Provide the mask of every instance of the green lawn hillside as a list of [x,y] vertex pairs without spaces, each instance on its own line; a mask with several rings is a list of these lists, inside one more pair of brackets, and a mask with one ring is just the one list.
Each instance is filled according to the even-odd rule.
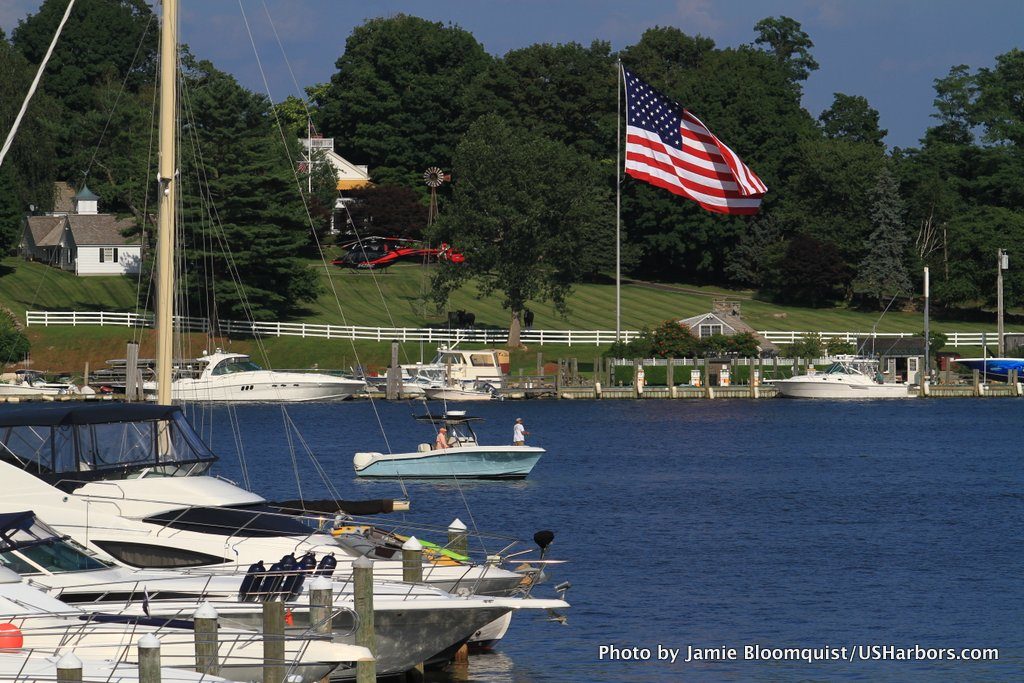
[[[879,320],[877,314],[844,309],[814,309],[779,306],[752,299],[750,293],[702,287],[631,282],[622,285],[623,329],[639,329],[672,318],[682,318],[708,311],[715,296],[741,299],[744,319],[758,330],[842,331],[867,332],[877,323],[878,332],[918,332],[924,327],[919,313],[890,312]],[[447,318],[429,299],[430,269],[415,265],[400,265],[382,272],[353,272],[311,261],[307,266],[320,272],[325,284],[320,298],[295,317],[294,321],[388,327],[444,326]],[[136,311],[138,283],[124,277],[78,277],[53,268],[11,257],[0,262],[0,301],[24,322],[26,310],[87,310]],[[142,355],[149,353],[150,335],[120,327],[28,327],[35,368],[81,368],[85,360],[94,365],[108,358],[124,358],[124,343],[138,336],[143,342]],[[261,357],[265,351],[273,367],[348,367],[358,362],[374,365],[387,363],[387,344],[281,338],[266,340],[261,346],[248,339],[213,341]],[[566,316],[559,315],[550,304],[533,304],[536,329],[614,330],[615,291],[614,284],[582,284],[575,287]],[[478,326],[505,328],[509,321],[498,294],[482,298],[472,286],[455,293],[448,309],[474,312]],[[994,322],[933,321],[933,330],[944,332],[994,329]],[[575,355],[590,360],[597,348],[570,349],[544,346],[546,355]],[[181,354],[199,353],[212,342],[194,334]],[[418,343],[403,346],[402,360],[418,361],[421,353]],[[428,357],[434,353],[432,348],[421,351]]]

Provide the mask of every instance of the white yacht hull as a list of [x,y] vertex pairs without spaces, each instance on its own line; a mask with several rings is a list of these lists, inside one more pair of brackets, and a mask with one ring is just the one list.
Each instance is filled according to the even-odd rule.
[[425,392],[428,399],[458,402],[471,401],[489,401],[493,399],[492,393],[488,391],[465,390],[454,388],[426,388]]
[[277,373],[271,371],[240,373],[204,380],[180,379],[173,382],[172,394],[173,400],[204,402],[297,402],[347,399],[366,388],[365,382],[311,373]]
[[775,382],[774,386],[778,389],[780,396],[790,398],[849,399],[884,399],[907,398],[911,397],[908,385],[904,384],[887,384],[867,383],[863,384],[828,380],[821,378],[809,379],[793,378]]

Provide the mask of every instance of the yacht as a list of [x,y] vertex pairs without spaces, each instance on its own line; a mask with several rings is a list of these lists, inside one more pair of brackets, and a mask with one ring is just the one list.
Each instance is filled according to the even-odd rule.
[[1024,382],[1024,359],[1016,358],[984,357],[986,358],[958,358],[954,361],[971,370],[978,370],[985,378],[1008,382],[1011,371],[1016,371],[1019,379]]
[[[200,601],[213,601],[224,627],[259,630],[262,617],[262,600],[282,597],[295,629],[301,631],[310,626],[308,585],[306,579],[313,575],[326,576],[330,572],[316,567],[264,574],[261,581],[254,582],[255,573],[212,572],[204,570],[143,570],[121,567],[97,557],[72,540],[60,536],[30,511],[0,514],[0,563],[27,578],[35,588],[82,609],[147,617],[168,622],[190,619]],[[401,673],[420,663],[445,654],[490,623],[505,616],[526,603],[507,598],[458,597],[429,587],[377,582],[374,593],[377,668],[380,673]],[[351,584],[338,581],[332,585],[335,611],[332,621],[335,642],[352,644],[356,624]],[[279,577],[276,587],[261,590],[264,584],[271,585]]]
[[247,355],[227,352],[218,349],[213,353],[205,354],[191,363],[191,372],[181,369],[172,384],[172,396],[173,400],[204,402],[297,402],[347,399],[367,389],[365,381],[326,374],[307,372],[283,372],[263,369]]
[[434,387],[443,387],[453,384],[472,383],[485,384],[494,389],[504,388],[504,376],[508,370],[507,352],[502,350],[467,350],[452,348],[440,348],[432,361],[426,364],[411,364],[402,366],[404,373],[414,377],[423,388]]
[[69,382],[50,382],[46,381],[42,372],[31,370],[19,370],[14,373],[14,380],[10,382],[0,382],[0,397],[17,397],[34,398],[46,396],[56,396],[73,395],[82,393],[79,387]]
[[[21,648],[33,657],[52,657],[71,652],[90,658],[137,664],[136,642],[143,636],[151,635],[160,639],[161,663],[166,666],[195,670],[196,664],[195,635],[191,624],[108,612],[100,613],[82,610],[39,590],[28,580],[6,566],[0,566],[0,622],[21,636]],[[330,642],[326,637],[288,637],[285,643],[286,656],[291,663],[289,673],[300,677],[303,683],[312,683],[331,673],[342,664],[371,657],[366,648]],[[218,656],[222,675],[232,680],[258,680],[262,678],[263,658],[263,638],[257,631],[222,628],[218,632],[219,643]]]
[[[7,683],[57,683],[56,669],[63,657],[54,655],[38,655],[20,650],[0,651],[0,681]],[[81,683],[140,683],[141,679],[138,667],[113,661],[86,658],[83,652],[83,657],[75,657],[81,665],[82,676]],[[161,683],[226,683],[227,679],[202,673],[167,667],[161,667],[160,676]]]
[[910,385],[899,383],[886,383],[884,377],[878,370],[878,360],[850,356],[840,357],[824,372],[810,371],[806,374],[774,381],[773,385],[778,389],[780,396],[792,398],[859,399],[890,398],[911,398]]

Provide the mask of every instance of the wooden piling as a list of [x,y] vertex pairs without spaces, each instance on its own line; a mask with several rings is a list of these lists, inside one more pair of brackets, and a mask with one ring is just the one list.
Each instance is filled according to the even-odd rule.
[[391,341],[391,362],[387,371],[386,396],[386,400],[399,400],[401,389],[401,369],[399,365],[399,345],[398,341]]
[[422,583],[423,579],[423,545],[413,536],[411,536],[402,546],[403,577],[403,581],[410,583]]
[[160,683],[161,679],[160,652],[160,640],[152,634],[148,634],[141,637],[138,642],[139,683]]
[[219,646],[218,612],[209,602],[203,602],[195,612],[193,616],[195,641],[196,669],[198,673],[215,676],[219,676],[220,667],[218,658]]
[[140,399],[139,393],[139,376],[138,369],[139,347],[137,342],[127,342],[126,361],[125,392],[127,402],[131,402]]
[[536,373],[538,377],[542,376],[544,374],[543,369],[543,352],[538,351],[536,355]]
[[666,384],[670,391],[670,395],[673,393],[672,390],[674,386],[674,358],[670,357],[667,359],[666,372]]
[[[355,608],[358,622],[356,630],[356,644],[369,649],[372,655],[376,656],[376,650],[374,626],[373,589],[373,561],[365,556],[361,556],[352,563],[353,575]],[[376,661],[365,662],[361,661],[356,664],[357,672],[357,683],[376,683]]]
[[264,683],[280,683],[284,681],[286,673],[285,644],[284,634],[285,620],[284,602],[275,598],[263,603],[264,672]]
[[82,661],[72,652],[67,652],[56,662],[56,674],[58,683],[79,683],[83,680],[82,673]]
[[83,387],[89,385],[90,373],[90,366],[89,361],[86,361],[84,365],[83,380]]
[[456,553],[463,555],[468,555],[468,541],[467,526],[457,518],[448,526],[448,541],[447,548]]
[[981,391],[980,374],[979,370],[975,369],[972,371],[973,379],[972,377],[973,385],[973,395],[977,397],[977,396],[981,396]]
[[310,625],[313,631],[326,635],[331,635],[333,631],[332,617],[333,611],[333,582],[325,576],[317,576],[309,583]]

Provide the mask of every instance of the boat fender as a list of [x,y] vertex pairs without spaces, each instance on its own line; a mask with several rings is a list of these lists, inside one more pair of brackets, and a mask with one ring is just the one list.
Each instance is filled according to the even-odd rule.
[[286,575],[282,585],[282,597],[286,600],[292,600],[298,597],[301,592],[305,579],[305,575],[299,571],[295,571]]
[[298,571],[298,562],[293,554],[287,554],[281,558],[280,563],[282,572],[281,577],[279,598],[283,599],[287,599],[296,587],[297,579],[302,576]]
[[266,573],[266,569],[262,561],[250,565],[240,585],[238,596],[240,602],[248,602],[257,601],[259,597],[258,595],[263,578]]
[[9,623],[2,623],[0,626],[0,649],[8,650],[9,649],[20,649],[23,645],[23,636],[22,632],[16,625]]
[[312,575],[316,569],[317,563],[315,555],[312,551],[308,551],[299,561],[299,570],[306,575]]
[[317,566],[316,575],[330,578],[333,574],[337,565],[337,560],[332,553],[323,557]]
[[262,601],[268,601],[273,599],[280,594],[281,587],[283,580],[283,568],[280,561],[272,565],[263,580],[260,589],[260,596]]

